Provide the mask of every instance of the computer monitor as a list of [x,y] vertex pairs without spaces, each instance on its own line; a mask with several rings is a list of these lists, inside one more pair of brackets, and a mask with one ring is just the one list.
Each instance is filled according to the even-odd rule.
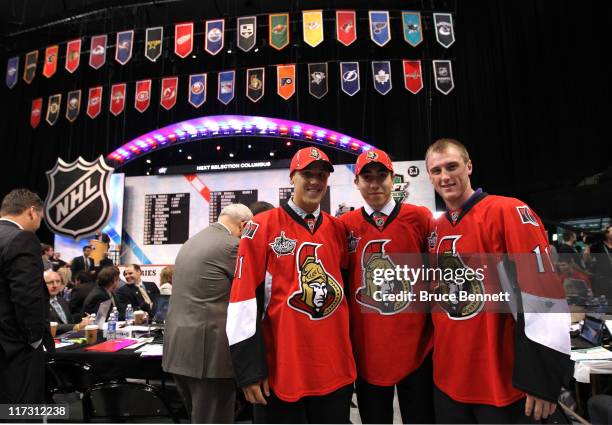
[[169,306],[170,296],[166,295],[160,295],[156,302],[155,310],[155,314],[152,320],[157,323],[163,323],[166,318]]
[[112,301],[110,298],[109,300],[102,302],[99,306],[98,310],[96,314],[96,319],[95,324],[99,327],[97,328],[102,329],[104,324],[105,323],[112,305]]
[[602,320],[588,316],[586,316],[581,330],[580,337],[585,340],[594,345],[597,346],[601,345],[602,339],[602,333],[604,324]]

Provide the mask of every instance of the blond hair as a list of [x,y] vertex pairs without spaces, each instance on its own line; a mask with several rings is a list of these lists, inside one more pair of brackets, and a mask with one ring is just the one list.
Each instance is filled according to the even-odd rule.
[[452,147],[456,148],[459,152],[466,165],[470,160],[469,154],[466,148],[462,143],[455,139],[449,138],[443,138],[438,140],[428,147],[425,156],[426,165],[428,157],[432,153],[442,153]]

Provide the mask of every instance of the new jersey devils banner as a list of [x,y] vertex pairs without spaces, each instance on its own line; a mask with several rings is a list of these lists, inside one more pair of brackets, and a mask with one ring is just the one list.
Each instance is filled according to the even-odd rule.
[[235,71],[226,71],[218,73],[218,100],[226,106],[234,97],[235,89]]
[[46,172],[48,183],[48,193],[45,203],[44,213],[46,223],[53,232],[78,239],[83,236],[90,235],[105,226],[111,215],[111,203],[108,196],[109,192],[110,177],[113,171],[100,156],[96,161],[88,162],[80,157],[73,163],[67,163],[58,158],[57,162],[53,169]]
[[193,106],[197,108],[201,106],[206,100],[207,90],[207,74],[205,73],[203,74],[196,74],[190,75],[189,84],[189,103]]
[[66,111],[65,115],[68,121],[73,122],[77,117],[80,111],[81,97],[81,90],[76,90],[68,93],[67,98]]
[[41,96],[41,98],[33,99],[31,109],[30,124],[32,128],[37,128],[40,122],[42,109],[42,104],[43,100]]
[[134,33],[133,29],[128,31],[118,32],[116,36],[116,43],[115,60],[122,65],[124,65],[131,59],[132,55],[133,39]]
[[150,103],[151,85],[152,81],[150,79],[146,80],[141,80],[136,83],[135,94],[135,103],[134,105],[136,110],[142,113],[149,107]]
[[447,13],[433,13],[434,21],[436,33],[436,38],[439,44],[440,44],[446,48],[450,47],[455,41],[453,25],[452,15]]
[[265,88],[265,68],[253,68],[251,69],[247,69],[247,80],[246,97],[253,102],[257,102],[264,96]]
[[102,93],[103,89],[102,86],[98,86],[90,88],[88,93],[87,114],[88,116],[93,119],[98,116],[101,111],[102,97]]
[[59,116],[62,94],[55,94],[57,95],[50,96],[48,100],[48,104],[46,118],[47,123],[52,126],[55,124]]
[[360,79],[359,62],[341,62],[340,66],[341,88],[343,92],[350,96],[355,95],[360,89]]
[[23,78],[26,83],[30,84],[34,78],[36,73],[37,62],[38,56],[38,50],[30,52],[26,54]]
[[106,62],[106,57],[107,35],[99,35],[91,38],[90,47],[90,51],[89,64],[93,69],[98,69]]
[[6,79],[5,80],[7,87],[10,88],[14,87],[17,82],[18,78],[19,58],[18,56],[9,59],[7,63]]
[[323,14],[321,10],[302,11],[303,27],[303,35],[305,43],[312,47],[315,47],[321,43],[324,39],[323,24]]
[[280,50],[289,44],[290,37],[289,32],[289,14],[286,13],[282,14],[269,14],[269,45],[275,49]]
[[388,43],[391,38],[391,34],[389,24],[389,11],[369,11],[369,15],[370,37],[373,42],[379,46],[382,47]]
[[123,112],[125,106],[126,84],[124,83],[118,83],[120,84],[115,84],[111,87],[110,102],[110,110],[112,114],[116,116]]
[[205,30],[205,50],[212,55],[216,55],[223,49],[224,43],[224,19],[217,20],[206,21]]
[[162,79],[160,102],[161,106],[168,110],[169,110],[175,106],[177,98],[178,82],[178,77],[170,77]]
[[328,84],[327,80],[328,70],[328,63],[314,63],[312,64],[308,64],[309,86],[309,93],[313,96],[319,99],[326,95],[328,91]]
[[286,100],[287,100],[294,95],[295,91],[296,84],[295,80],[296,76],[295,71],[295,65],[277,65],[277,92],[279,96]]
[[423,39],[422,34],[421,16],[420,12],[407,12],[402,12],[403,33],[405,41],[409,44],[414,47],[421,43]]
[[454,88],[454,84],[451,61],[445,60],[433,60],[432,63],[434,71],[434,76],[436,88],[442,93],[446,95]]
[[53,74],[54,75],[57,69],[57,62],[58,58],[59,46],[55,44],[54,46],[50,46],[46,48],[43,69],[43,74],[46,78],[50,78]]
[[193,30],[194,26],[193,21],[189,23],[183,23],[175,25],[175,54],[180,57],[184,58],[192,52],[193,48]]
[[337,10],[336,13],[336,32],[337,40],[344,45],[347,46],[351,45],[357,38],[356,27],[356,16],[355,11],[351,10]]
[[67,48],[65,65],[65,69],[70,73],[74,73],[79,66],[80,62],[81,44],[81,38],[67,42]]
[[256,44],[257,25],[257,20],[256,16],[250,16],[248,17],[241,17],[237,18],[237,45],[242,51],[246,52],[250,51]]
[[145,52],[145,57],[151,61],[154,62],[161,56],[163,43],[163,27],[155,27],[146,29]]
[[408,91],[414,94],[418,93],[423,87],[421,61],[417,60],[413,61],[407,60],[403,60],[403,66],[405,87]]

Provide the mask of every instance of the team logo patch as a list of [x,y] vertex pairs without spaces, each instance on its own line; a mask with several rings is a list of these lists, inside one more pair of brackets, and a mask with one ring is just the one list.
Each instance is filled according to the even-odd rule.
[[243,229],[242,234],[242,238],[254,239],[253,238],[258,230],[259,224],[254,222],[252,220],[248,222],[247,223]]
[[[443,237],[440,242],[436,251],[437,263],[438,268],[442,270],[442,279],[438,282],[434,290],[436,294],[456,294],[456,300],[452,301],[442,301],[438,303],[447,314],[450,319],[455,320],[464,320],[469,319],[477,315],[484,308],[484,302],[481,300],[469,301],[459,301],[459,292],[465,292],[469,295],[474,294],[480,295],[484,294],[484,286],[483,282],[475,278],[471,280],[465,279],[461,282],[448,278],[451,274],[455,276],[459,275],[456,270],[469,268],[465,263],[457,251],[456,246],[462,235],[453,235]],[[467,276],[464,272],[463,276]]]
[[530,224],[534,226],[539,227],[539,224],[536,218],[531,211],[528,206],[524,205],[526,206],[516,207],[517,211],[520,217],[522,225],[523,224]]
[[437,231],[437,227],[436,227],[427,238],[429,248],[433,250],[436,246],[438,237]]
[[321,155],[319,151],[315,148],[311,148],[310,151],[310,155],[311,157],[317,159],[315,160],[319,160],[321,159]]
[[277,258],[284,255],[295,255],[295,250],[297,241],[286,237],[284,231],[281,231],[280,236],[275,237],[274,242],[268,244],[276,254]]
[[287,301],[288,306],[299,312],[305,314],[312,320],[319,320],[327,318],[337,309],[341,302],[343,297],[343,292],[342,287],[334,277],[327,272],[317,255],[317,250],[322,245],[305,242],[300,247],[296,256],[296,264],[298,272],[298,290],[291,295]]
[[353,231],[350,231],[348,236],[347,238],[348,248],[348,252],[351,253],[355,253],[359,242],[361,238],[362,237],[357,237],[355,236]]
[[69,164],[59,158],[53,169],[47,171],[48,191],[44,211],[45,219],[50,229],[56,233],[78,239],[83,236],[90,235],[106,225],[111,215],[111,205],[108,194],[110,179],[113,169],[106,164],[101,155],[96,161],[88,162],[80,157],[74,162]]
[[363,250],[361,258],[362,278],[362,286],[358,288],[355,294],[355,300],[360,304],[366,307],[371,308],[384,315],[388,315],[395,314],[405,309],[409,304],[408,297],[399,297],[403,301],[389,301],[387,296],[391,294],[397,295],[410,292],[412,288],[410,282],[393,278],[392,280],[384,280],[383,284],[377,285],[374,281],[374,270],[396,269],[396,265],[386,253],[384,247],[390,240],[386,239],[384,240],[373,240],[367,243]]

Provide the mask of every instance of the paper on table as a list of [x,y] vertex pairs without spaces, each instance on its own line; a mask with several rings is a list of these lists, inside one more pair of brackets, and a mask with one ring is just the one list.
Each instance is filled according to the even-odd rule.
[[612,320],[605,320],[605,324],[609,332],[612,333]]
[[612,352],[602,347],[596,347],[594,348],[576,350],[571,351],[571,360],[576,361],[602,360],[612,360]]
[[141,357],[160,356],[162,356],[163,352],[163,344],[148,344],[144,346],[135,351],[140,353]]
[[56,349],[65,347],[70,346],[75,344],[71,342],[57,342],[56,341],[55,346]]

